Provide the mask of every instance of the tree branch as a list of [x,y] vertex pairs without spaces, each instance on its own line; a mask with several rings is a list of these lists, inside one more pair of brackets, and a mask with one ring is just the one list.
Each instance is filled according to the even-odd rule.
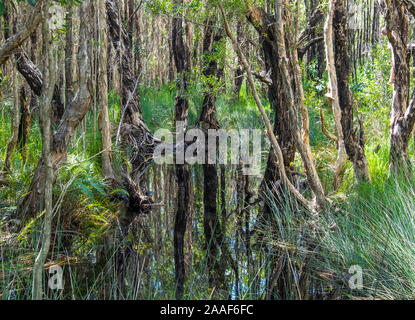
[[7,61],[9,57],[17,47],[18,47],[34,32],[41,21],[41,9],[43,5],[43,0],[38,0],[36,5],[26,22],[22,29],[6,40],[5,43],[0,46],[0,65]]

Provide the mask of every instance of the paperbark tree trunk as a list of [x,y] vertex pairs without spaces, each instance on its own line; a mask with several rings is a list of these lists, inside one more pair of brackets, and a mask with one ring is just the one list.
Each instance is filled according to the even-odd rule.
[[[209,287],[212,289],[225,289],[224,282],[224,268],[220,265],[219,253],[222,243],[223,237],[222,230],[217,210],[218,178],[218,170],[216,164],[205,163],[203,167],[204,169],[204,191],[203,195],[204,209],[204,231],[207,250],[206,251]],[[216,81],[220,80],[223,70],[218,66],[218,62],[215,58],[218,54],[214,54],[219,42],[223,37],[220,31],[214,26],[213,16],[209,16],[205,24],[203,46],[203,75],[207,78],[215,77]],[[219,129],[219,124],[216,117],[216,98],[213,85],[209,85],[204,97],[200,119],[201,126],[206,132],[210,129]],[[208,147],[206,147],[206,155],[205,159],[208,159]],[[208,141],[207,134],[204,142]]]
[[[44,3],[43,14],[43,24],[42,28],[43,38],[43,57],[45,58],[44,69],[44,82],[41,94],[40,122],[42,137],[42,156],[43,162],[42,171],[43,179],[42,183],[44,188],[43,193],[43,199],[40,199],[42,204],[41,208],[44,210],[42,240],[40,250],[35,260],[33,271],[32,300],[39,300],[43,299],[42,276],[44,269],[44,264],[49,250],[51,239],[51,229],[53,213],[52,193],[54,176],[51,149],[52,132],[51,121],[51,101],[56,80],[57,73],[56,62],[56,54],[53,42],[49,28],[49,8],[50,2],[48,1]],[[89,1],[87,0],[83,2],[83,6]]]
[[98,58],[98,98],[99,108],[98,125],[101,137],[101,162],[102,174],[106,179],[114,179],[111,156],[112,145],[111,134],[111,126],[108,111],[108,89],[107,68],[108,58],[107,60],[108,44],[108,35],[106,13],[106,0],[99,0],[98,7],[99,42],[100,44]]
[[[184,249],[184,239],[189,209],[189,170],[187,164],[179,164],[176,157],[176,177],[178,185],[177,194],[177,207],[174,231],[174,249],[175,269],[176,291],[176,299],[182,299],[184,294],[185,272]],[[182,122],[183,124],[182,132],[178,133],[184,135],[187,128],[188,120],[188,101],[184,95],[188,88],[188,78],[190,75],[190,53],[189,49],[185,43],[183,37],[184,30],[183,25],[183,20],[181,16],[174,16],[172,22],[172,48],[177,74],[177,94],[175,100],[175,123]],[[183,0],[173,0],[174,9],[183,5]]]
[[334,35],[334,45],[335,67],[337,79],[337,88],[338,100],[341,111],[341,125],[345,147],[348,157],[352,163],[357,184],[363,181],[368,181],[370,178],[367,159],[366,159],[364,147],[365,143],[363,128],[361,124],[359,136],[353,122],[353,99],[349,84],[350,66],[350,61],[347,44],[347,17],[345,4],[345,0],[335,0],[333,21]]
[[[54,174],[66,160],[68,143],[69,144],[76,128],[85,116],[91,104],[92,98],[92,82],[90,58],[90,47],[91,33],[89,28],[91,19],[90,18],[91,12],[84,8],[83,10],[80,29],[80,44],[77,55],[79,74],[79,87],[73,99],[66,109],[57,129],[53,134],[51,149],[50,153]],[[42,193],[45,188],[45,168],[48,164],[45,161],[43,155],[39,160],[36,170],[27,194],[19,206],[18,211],[20,218],[24,220],[35,215],[39,212]]]
[[387,37],[392,48],[392,66],[395,77],[393,84],[393,92],[392,109],[390,123],[390,158],[389,171],[390,175],[399,173],[408,174],[408,169],[411,167],[408,154],[408,145],[410,134],[413,129],[413,112],[412,107],[408,109],[408,105],[410,81],[410,70],[409,66],[410,58],[407,48],[409,41],[409,24],[407,14],[406,7],[401,1],[395,0],[383,0],[379,2],[386,24],[385,28]]
[[[296,199],[300,203],[306,208],[313,210],[313,204],[304,197],[293,185],[289,179],[285,170],[284,161],[281,149],[273,131],[271,124],[256,90],[250,66],[231,30],[224,10],[221,4],[218,2],[224,22],[226,33],[231,40],[234,48],[246,72],[248,83],[252,91],[253,96],[259,110],[267,131],[266,131],[269,139],[278,159],[278,165],[282,181],[289,191]],[[298,131],[296,139],[301,139]],[[293,121],[291,115],[291,121]]]
[[12,78],[13,86],[13,113],[11,131],[11,136],[7,147],[3,170],[6,174],[10,173],[11,167],[11,163],[13,152],[17,143],[18,139],[19,128],[20,120],[20,106],[18,92],[19,92],[18,88],[18,84],[16,71],[13,67],[13,74]]
[[330,0],[328,7],[328,14],[324,29],[325,46],[328,75],[329,80],[327,90],[326,96],[331,103],[334,117],[337,136],[337,158],[335,163],[333,183],[333,189],[338,189],[341,185],[346,167],[347,161],[347,154],[343,136],[342,121],[342,113],[340,108],[339,99],[338,82],[336,70],[335,58],[333,44],[333,18],[336,4],[336,0]]
[[[296,36],[290,28],[291,18],[288,11],[288,5],[287,1],[281,1],[277,4],[275,4],[276,18],[272,23],[274,29],[275,39],[272,43],[278,53],[279,69],[281,80],[282,93],[284,102],[288,104],[288,115],[290,130],[296,147],[300,154],[309,185],[315,197],[316,204],[320,211],[325,209],[325,193],[314,164],[309,141],[309,131],[308,112],[303,103],[303,92],[297,54],[296,50],[288,50],[287,48],[295,47],[295,43]],[[301,203],[310,208],[310,204],[292,184],[288,177],[284,165],[283,158],[279,144],[274,134],[270,123],[259,98],[253,95],[266,125],[267,133],[271,141],[273,147],[278,156],[279,168],[283,183],[287,188],[297,199]],[[241,59],[248,76],[248,80],[253,91],[255,92],[253,79],[249,79],[251,72],[248,64],[233,36],[231,37],[229,29],[228,35],[232,40],[234,47]],[[253,24],[263,24],[267,22],[262,20],[261,10],[251,8],[254,14]],[[301,112],[302,124],[302,134],[301,134],[298,116]],[[284,10],[284,21],[282,18],[282,10]]]
[[66,107],[69,104],[73,97],[73,49],[74,44],[73,39],[73,20],[74,8],[69,0],[67,10],[66,19],[67,27],[65,35],[65,94],[65,103]]
[[[294,161],[296,150],[294,138],[291,131],[292,129],[290,125],[288,105],[284,100],[282,90],[282,82],[277,49],[275,46],[276,36],[275,27],[272,22],[272,16],[264,11],[256,12],[261,14],[261,19],[264,23],[259,23],[255,16],[254,11],[250,11],[247,16],[248,21],[255,27],[259,35],[265,64],[266,72],[270,72],[269,77],[272,81],[268,86],[268,99],[273,110],[274,114],[274,126],[273,131],[280,145],[284,161],[284,167],[291,182],[292,178],[290,173],[291,169],[291,163]],[[278,168],[278,160],[274,150],[271,149],[268,156],[268,161],[263,180],[259,189],[267,196],[269,190],[274,194],[275,200],[281,201],[285,198],[284,193],[279,187],[275,188],[281,178]],[[268,218],[271,213],[271,209],[266,201],[264,208],[264,218]]]
[[[23,51],[18,51],[15,55],[17,63],[17,69],[20,73],[26,80],[30,87],[32,91],[35,95],[40,96],[41,94],[43,82],[43,77],[42,73],[38,68],[27,56]],[[59,85],[55,84],[52,101],[52,115],[53,123],[56,124],[61,120],[65,109],[64,105],[61,99]]]

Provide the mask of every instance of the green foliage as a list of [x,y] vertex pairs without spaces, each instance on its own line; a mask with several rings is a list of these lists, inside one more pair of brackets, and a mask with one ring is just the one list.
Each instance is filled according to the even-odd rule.
[[[349,297],[353,296],[380,299],[412,299],[414,295],[415,282],[414,263],[414,238],[415,234],[414,205],[413,197],[408,195],[414,194],[414,184],[406,181],[397,181],[385,185],[377,184],[363,185],[351,195],[343,210],[330,213],[322,218],[320,238],[322,250],[321,256],[316,256],[315,269],[335,275],[332,283],[325,283],[328,287],[338,280],[344,285],[335,287],[341,297]],[[344,275],[352,265],[359,265],[363,270],[363,282],[364,288],[360,290],[351,290]]]

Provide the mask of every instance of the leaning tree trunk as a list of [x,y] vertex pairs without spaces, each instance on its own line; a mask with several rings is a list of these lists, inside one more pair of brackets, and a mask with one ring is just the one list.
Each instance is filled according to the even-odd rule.
[[[186,230],[187,219],[189,210],[189,170],[187,165],[176,157],[176,177],[178,185],[177,196],[177,207],[174,231],[174,253],[175,265],[176,299],[182,299],[184,291],[185,275],[184,246],[184,238]],[[183,27],[183,20],[181,16],[174,16],[172,22],[172,48],[177,74],[177,94],[175,100],[175,123],[182,122],[182,127],[177,134],[184,135],[187,127],[188,119],[188,101],[184,96],[188,88],[188,78],[190,75],[190,51],[183,39],[184,28]],[[179,6],[183,5],[183,0],[174,0],[173,4],[176,9]],[[183,152],[183,150],[176,152],[178,153]]]
[[333,26],[334,32],[335,70],[336,68],[338,101],[341,111],[341,122],[342,134],[347,154],[353,166],[354,173],[357,183],[370,179],[367,160],[365,154],[364,148],[365,142],[363,128],[361,125],[359,135],[353,123],[353,100],[349,84],[350,66],[350,61],[347,44],[347,17],[345,5],[345,0],[336,0],[334,6]]
[[406,6],[397,0],[383,0],[379,3],[386,23],[385,31],[392,48],[392,70],[395,74],[395,78],[393,82],[393,92],[392,109],[390,123],[390,159],[389,174],[402,173],[407,173],[410,167],[410,163],[408,153],[408,144],[410,133],[414,127],[404,127],[403,123],[408,113],[407,111],[409,94],[410,80],[410,67],[409,69],[410,56],[407,49],[410,34]]
[[[17,63],[17,69],[20,73],[26,80],[30,87],[32,91],[35,95],[40,96],[41,94],[43,82],[43,77],[42,73],[38,68],[28,57],[23,51],[18,51],[15,55]],[[52,102],[52,115],[53,123],[58,124],[62,117],[64,112],[64,105],[61,100],[60,93],[60,87],[56,84],[54,88]]]
[[119,57],[121,69],[120,71],[122,80],[121,87],[121,98],[122,106],[120,123],[117,131],[116,144],[120,136],[123,147],[127,150],[128,160],[131,165],[131,173],[127,172],[123,172],[124,178],[123,184],[130,195],[127,214],[122,220],[122,228],[126,230],[128,226],[137,215],[149,213],[153,202],[151,198],[143,189],[141,179],[150,164],[153,157],[153,151],[158,141],[155,139],[143,120],[139,96],[137,90],[140,75],[136,77],[134,66],[134,60],[132,54],[132,42],[128,34],[124,25],[119,23],[122,19],[117,0],[106,0],[108,30],[113,46]]
[[150,213],[153,201],[150,195],[143,188],[143,176],[151,162],[155,146],[158,142],[147,127],[143,120],[138,90],[138,84],[141,73],[137,76],[134,68],[135,62],[132,52],[133,48],[132,37],[127,30],[131,30],[132,19],[127,20],[127,27],[123,22],[125,18],[121,15],[121,11],[116,0],[106,0],[106,6],[108,29],[111,41],[119,60],[121,80],[121,101],[122,105],[119,125],[117,131],[116,144],[121,137],[121,144],[127,154],[127,159],[131,166],[131,170],[125,168],[121,174],[123,179],[122,186],[128,192],[129,196],[119,217],[120,229],[120,241],[125,242],[116,252],[116,267],[118,271],[117,280],[120,285],[118,289],[123,295],[127,291],[125,278],[129,270],[133,271],[138,267],[136,258],[140,259],[133,245],[127,236],[132,230],[134,220],[140,215]]

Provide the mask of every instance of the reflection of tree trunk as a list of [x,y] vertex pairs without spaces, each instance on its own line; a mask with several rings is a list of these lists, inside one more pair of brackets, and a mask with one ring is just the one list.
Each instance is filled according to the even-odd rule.
[[[175,224],[174,229],[174,252],[175,264],[176,296],[177,299],[182,299],[184,291],[185,273],[184,248],[184,239],[189,209],[189,170],[186,164],[178,164],[176,159],[176,177],[178,185],[177,194],[177,207]],[[183,38],[183,20],[181,16],[174,16],[172,23],[172,46],[174,59],[178,78],[177,81],[177,87],[178,93],[175,99],[175,123],[180,121],[184,123],[183,131],[179,134],[184,134],[187,127],[188,117],[188,100],[183,96],[187,90],[188,86],[188,79],[190,71],[190,53],[189,48],[185,44]],[[183,4],[183,0],[174,0],[173,4],[176,7]]]
[[361,126],[359,137],[356,133],[353,123],[353,100],[349,84],[350,64],[350,59],[348,54],[347,41],[347,18],[344,0],[337,0],[335,3],[333,21],[335,50],[335,65],[337,80],[339,106],[341,110],[341,125],[343,133],[345,148],[348,156],[352,163],[357,183],[364,181],[369,180],[369,174],[368,165],[364,150],[363,128]]
[[[216,164],[204,164],[204,194],[203,198],[204,204],[204,230],[206,245],[206,251],[209,286],[212,290],[216,287],[216,290],[220,289],[224,282],[224,268],[219,267],[219,250],[222,245],[220,241],[223,237],[217,210],[218,176]],[[203,75],[207,78],[213,77],[218,81],[222,74],[222,70],[218,66],[215,56],[216,47],[223,36],[216,29],[214,25],[213,17],[209,17],[204,30],[203,51],[204,62],[203,65]],[[204,95],[200,120],[201,125],[206,131],[210,129],[218,129],[219,127],[216,117],[216,97],[214,93],[214,89],[211,84]],[[206,159],[208,159],[208,148],[206,148]],[[208,142],[207,134],[204,141]]]

